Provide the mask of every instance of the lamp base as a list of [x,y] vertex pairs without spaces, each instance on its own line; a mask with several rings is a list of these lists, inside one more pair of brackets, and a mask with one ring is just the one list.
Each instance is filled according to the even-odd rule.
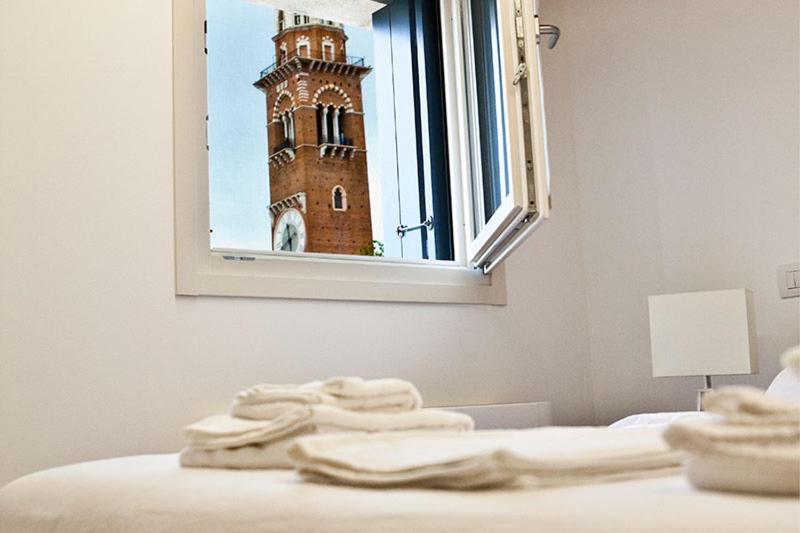
[[704,398],[707,393],[712,391],[713,389],[709,388],[705,388],[703,389],[698,389],[697,394],[697,411],[703,411],[703,402]]
[[707,375],[703,376],[704,380],[705,387],[698,390],[697,395],[697,411],[703,411],[703,404],[704,396],[709,392],[713,390],[711,384],[711,377]]

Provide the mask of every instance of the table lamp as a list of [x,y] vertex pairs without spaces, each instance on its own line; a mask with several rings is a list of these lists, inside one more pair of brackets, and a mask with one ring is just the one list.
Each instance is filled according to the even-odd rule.
[[690,376],[699,376],[704,378],[704,388],[698,391],[697,409],[702,410],[703,395],[711,389],[711,376],[751,374],[758,372],[757,363],[756,338],[752,292],[746,289],[725,290],[649,296],[649,313],[653,377]]

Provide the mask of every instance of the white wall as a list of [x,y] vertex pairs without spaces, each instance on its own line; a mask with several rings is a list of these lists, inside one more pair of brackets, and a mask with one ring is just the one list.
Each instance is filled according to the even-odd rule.
[[647,305],[648,294],[744,287],[754,290],[761,374],[744,378],[719,378],[718,383],[744,383],[766,387],[779,369],[778,356],[784,348],[798,343],[798,300],[778,299],[775,266],[798,260],[800,215],[798,144],[798,67],[798,2],[791,0],[669,0],[544,0],[544,11],[554,6],[564,10],[562,53],[568,56],[575,158],[579,180],[596,420],[601,424],[634,412],[691,409],[700,378],[651,378]]
[[[555,189],[558,213],[508,265],[509,306],[503,308],[174,297],[171,120],[171,26],[169,1],[132,2],[31,0],[5,3],[0,21],[0,406],[0,485],[19,475],[52,465],[124,454],[178,450],[182,425],[225,408],[236,390],[259,381],[301,381],[328,375],[401,376],[415,381],[430,404],[550,400],[558,423],[587,423],[593,420],[584,281],[578,207],[568,123],[553,121]],[[550,83],[565,93],[568,73],[553,69]],[[553,116],[568,116],[567,101],[550,103]]]
[[774,266],[798,258],[798,47],[796,2],[608,0],[543,0],[544,18],[565,30],[561,45],[544,55],[554,182],[554,217],[508,264],[509,306],[502,308],[175,297],[173,277],[170,2],[45,1],[7,2],[0,23],[0,477],[0,483],[39,468],[98,457],[178,449],[182,424],[225,408],[235,390],[260,380],[298,381],[331,374],[398,375],[416,381],[431,404],[551,400],[558,424],[592,422],[594,393],[599,423],[633,412],[692,408],[695,379],[650,379],[646,296],[651,293],[747,286],[754,289],[762,372],[742,381],[765,386],[777,369],[777,352],[798,340],[798,301],[777,299]]

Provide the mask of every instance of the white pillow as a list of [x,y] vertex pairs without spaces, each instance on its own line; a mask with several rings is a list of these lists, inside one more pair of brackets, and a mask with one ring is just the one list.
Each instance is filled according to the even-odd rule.
[[791,369],[787,368],[779,373],[772,382],[766,392],[767,395],[779,398],[796,403],[800,403],[800,381]]
[[715,417],[711,413],[694,411],[688,412],[678,412],[648,413],[632,415],[624,418],[615,422],[609,426],[610,428],[621,429],[662,428],[678,420],[699,419],[706,419]]
[[[608,427],[619,429],[632,429],[665,427],[678,420],[709,418],[716,416],[710,413],[693,411],[691,412],[673,412],[637,414],[626,417],[613,423]],[[767,395],[800,404],[800,380],[790,368],[786,368],[776,376],[765,393]]]

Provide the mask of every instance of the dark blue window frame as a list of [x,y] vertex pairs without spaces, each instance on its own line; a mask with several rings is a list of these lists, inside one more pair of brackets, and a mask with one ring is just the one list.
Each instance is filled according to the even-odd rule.
[[[398,135],[415,135],[416,154],[426,154],[430,173],[426,175],[425,162],[421,156],[417,158],[420,222],[433,214],[435,242],[435,260],[454,260],[455,254],[453,238],[451,193],[443,64],[442,59],[441,20],[438,1],[427,0],[389,0],[387,6],[373,14],[373,28],[375,39],[384,39],[394,53],[410,54],[410,63],[394,63],[393,87],[378,91],[378,109],[414,110],[414,132],[397,132]],[[421,237],[422,257],[429,260],[428,230],[423,228]],[[428,212],[428,200],[426,190],[430,191],[432,212]],[[428,138],[428,150],[423,150],[423,134]]]

